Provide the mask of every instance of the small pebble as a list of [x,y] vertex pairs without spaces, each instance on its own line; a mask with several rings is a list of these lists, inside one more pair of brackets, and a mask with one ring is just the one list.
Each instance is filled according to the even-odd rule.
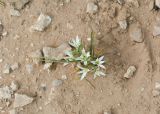
[[134,66],[130,66],[127,70],[127,71],[124,75],[124,77],[128,79],[132,77],[136,71],[136,67]]
[[12,70],[11,71],[11,66],[7,64],[6,64],[3,71],[4,74],[10,74]]
[[12,81],[11,85],[10,86],[10,87],[14,92],[18,90],[19,88],[19,83],[16,81]]
[[16,16],[17,17],[21,16],[20,12],[18,10],[12,9],[10,11],[10,15],[12,16]]
[[98,7],[95,3],[91,2],[90,1],[87,5],[87,9],[86,12],[92,14],[96,13],[98,11]]
[[62,80],[67,80],[67,76],[66,75],[62,75],[62,79],[61,77]]
[[15,63],[12,65],[11,66],[12,71],[17,70],[19,67],[19,63]]

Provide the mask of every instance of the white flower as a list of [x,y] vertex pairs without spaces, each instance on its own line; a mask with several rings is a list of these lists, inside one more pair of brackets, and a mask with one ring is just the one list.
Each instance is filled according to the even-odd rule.
[[80,80],[83,80],[87,75],[87,74],[90,70],[88,68],[84,68],[80,66],[77,67],[81,69],[80,70],[78,73],[82,75],[81,76]]
[[65,54],[67,57],[65,59],[70,61],[74,61],[75,59],[75,58],[72,51],[66,51]]
[[97,69],[94,74],[94,80],[97,76],[101,77],[99,76],[105,76],[106,74],[101,71],[98,69]]
[[104,56],[100,56],[102,57],[96,59],[95,61],[91,61],[92,64],[98,66],[100,68],[106,69],[105,68],[105,66],[103,64],[106,62],[102,59],[104,59]]
[[76,39],[73,39],[70,41],[69,42],[70,45],[77,49],[79,49],[79,48],[81,45],[81,38],[80,40],[79,36],[77,36]]
[[83,47],[82,51],[81,56],[76,59],[76,60],[80,60],[85,66],[87,65],[89,60],[90,60],[90,52],[85,52],[85,49]]

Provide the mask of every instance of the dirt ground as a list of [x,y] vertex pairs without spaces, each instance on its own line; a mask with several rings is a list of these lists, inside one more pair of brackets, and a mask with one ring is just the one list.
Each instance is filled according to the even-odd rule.
[[[0,86],[9,85],[14,80],[19,81],[20,87],[17,93],[22,93],[34,97],[35,99],[32,103],[22,108],[18,108],[16,114],[104,114],[105,111],[111,110],[113,114],[160,114],[160,96],[154,97],[152,93],[155,87],[155,83],[160,81],[160,49],[159,51],[160,43],[159,36],[153,38],[153,27],[157,19],[160,18],[158,9],[150,10],[150,5],[153,0],[138,0],[140,6],[128,1],[135,1],[133,0],[126,0],[125,4],[121,5],[115,0],[72,0],[68,3],[63,3],[63,0],[33,0],[21,10],[21,16],[18,17],[10,16],[10,3],[13,0],[5,0],[6,6],[0,6],[0,19],[4,27],[4,31],[8,32],[7,36],[3,37],[0,42],[0,59],[4,59],[0,64]],[[49,72],[43,69],[43,65],[34,65],[33,73],[29,74],[26,70],[26,64],[34,64],[28,57],[29,53],[45,46],[52,46],[56,47],[78,35],[87,43],[87,38],[89,38],[92,30],[96,33],[96,37],[99,42],[97,46],[98,49],[102,49],[107,62],[106,77],[101,77],[94,80],[92,76],[87,77],[87,80],[80,81],[74,69],[74,65],[70,65],[64,68],[62,64],[58,64],[55,69],[54,69]],[[42,32],[30,32],[30,28],[37,19],[41,12],[42,12],[52,17],[52,22],[46,30]],[[129,35],[131,25],[138,23],[141,26],[144,37],[144,41],[140,43],[134,42],[131,39]],[[4,64],[13,64],[17,61],[20,65],[19,69],[7,75],[3,73]],[[14,97],[10,102],[10,106],[6,106],[6,101],[0,101],[0,107],[2,107],[0,114],[9,114],[9,112],[13,107]],[[51,94],[52,81],[56,79],[61,79],[64,74],[68,78],[62,82],[64,83]],[[92,1],[98,5],[98,12],[94,14],[90,14],[86,13],[87,4]],[[124,79],[124,75],[130,65],[136,66],[137,70],[133,77],[129,79]],[[123,29],[119,26],[118,21],[119,17],[126,17],[128,25],[126,29]],[[46,83],[46,91],[42,90],[41,85]]]

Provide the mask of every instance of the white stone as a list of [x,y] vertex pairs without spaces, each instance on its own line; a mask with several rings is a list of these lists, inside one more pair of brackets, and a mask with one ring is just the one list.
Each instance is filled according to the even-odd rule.
[[62,75],[62,79],[61,77],[62,80],[67,80],[67,76],[66,75]]
[[123,21],[119,21],[120,28],[123,29],[127,29],[127,27],[128,25],[126,20],[121,20]]
[[10,9],[10,15],[12,16],[16,16],[17,17],[21,16],[20,12],[19,11],[14,9]]
[[0,99],[11,99],[13,92],[8,86],[7,86],[0,88]]
[[87,10],[86,11],[87,13],[91,13],[92,14],[97,12],[98,11],[98,7],[95,3],[91,2],[90,1],[87,5]]
[[13,103],[14,108],[21,107],[25,106],[33,102],[34,99],[33,98],[23,94],[17,94],[16,92],[15,96],[14,105]]
[[31,31],[37,31],[41,32],[45,30],[44,29],[48,27],[51,23],[52,20],[51,17],[42,13],[41,13],[36,22],[32,27],[31,25]]
[[6,74],[10,74],[11,72],[11,66],[7,64],[4,66],[4,68],[3,73]]
[[124,75],[125,78],[131,78],[134,74],[136,71],[136,67],[134,66],[130,66],[127,70],[127,71]]
[[11,65],[11,70],[13,70],[13,71],[18,69],[19,67],[19,63],[13,63],[15,64]]

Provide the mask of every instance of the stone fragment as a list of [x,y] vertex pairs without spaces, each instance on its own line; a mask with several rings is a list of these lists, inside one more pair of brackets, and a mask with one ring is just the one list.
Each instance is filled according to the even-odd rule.
[[41,32],[45,30],[44,29],[48,27],[51,23],[52,20],[51,17],[42,13],[41,13],[34,25],[31,26],[31,31],[37,31]]
[[21,13],[19,11],[12,8],[11,10],[10,8],[10,15],[13,16],[17,17],[21,16]]
[[153,30],[153,36],[159,36],[160,34],[160,22],[158,22],[154,25]]
[[43,68],[45,70],[49,70],[51,68],[52,64],[53,63],[46,63]]
[[136,71],[136,67],[134,66],[130,66],[127,70],[127,71],[124,75],[124,77],[128,79],[132,77]]
[[28,96],[24,94],[17,94],[16,92],[15,96],[14,105],[13,103],[14,108],[21,107],[25,106],[33,102],[34,99],[33,98]]
[[15,64],[11,65],[11,70],[13,71],[18,69],[19,67],[19,63],[13,63]]
[[13,92],[8,86],[7,86],[0,88],[0,97],[1,101],[3,99],[11,99]]
[[11,66],[7,64],[4,66],[4,68],[3,73],[6,74],[10,74],[11,72]]
[[87,4],[87,8],[86,12],[92,14],[99,12],[98,11],[98,7],[95,3],[91,2],[90,2]]
[[126,20],[122,20],[120,21],[119,22],[120,28],[125,30],[125,28],[126,30],[128,25]]

